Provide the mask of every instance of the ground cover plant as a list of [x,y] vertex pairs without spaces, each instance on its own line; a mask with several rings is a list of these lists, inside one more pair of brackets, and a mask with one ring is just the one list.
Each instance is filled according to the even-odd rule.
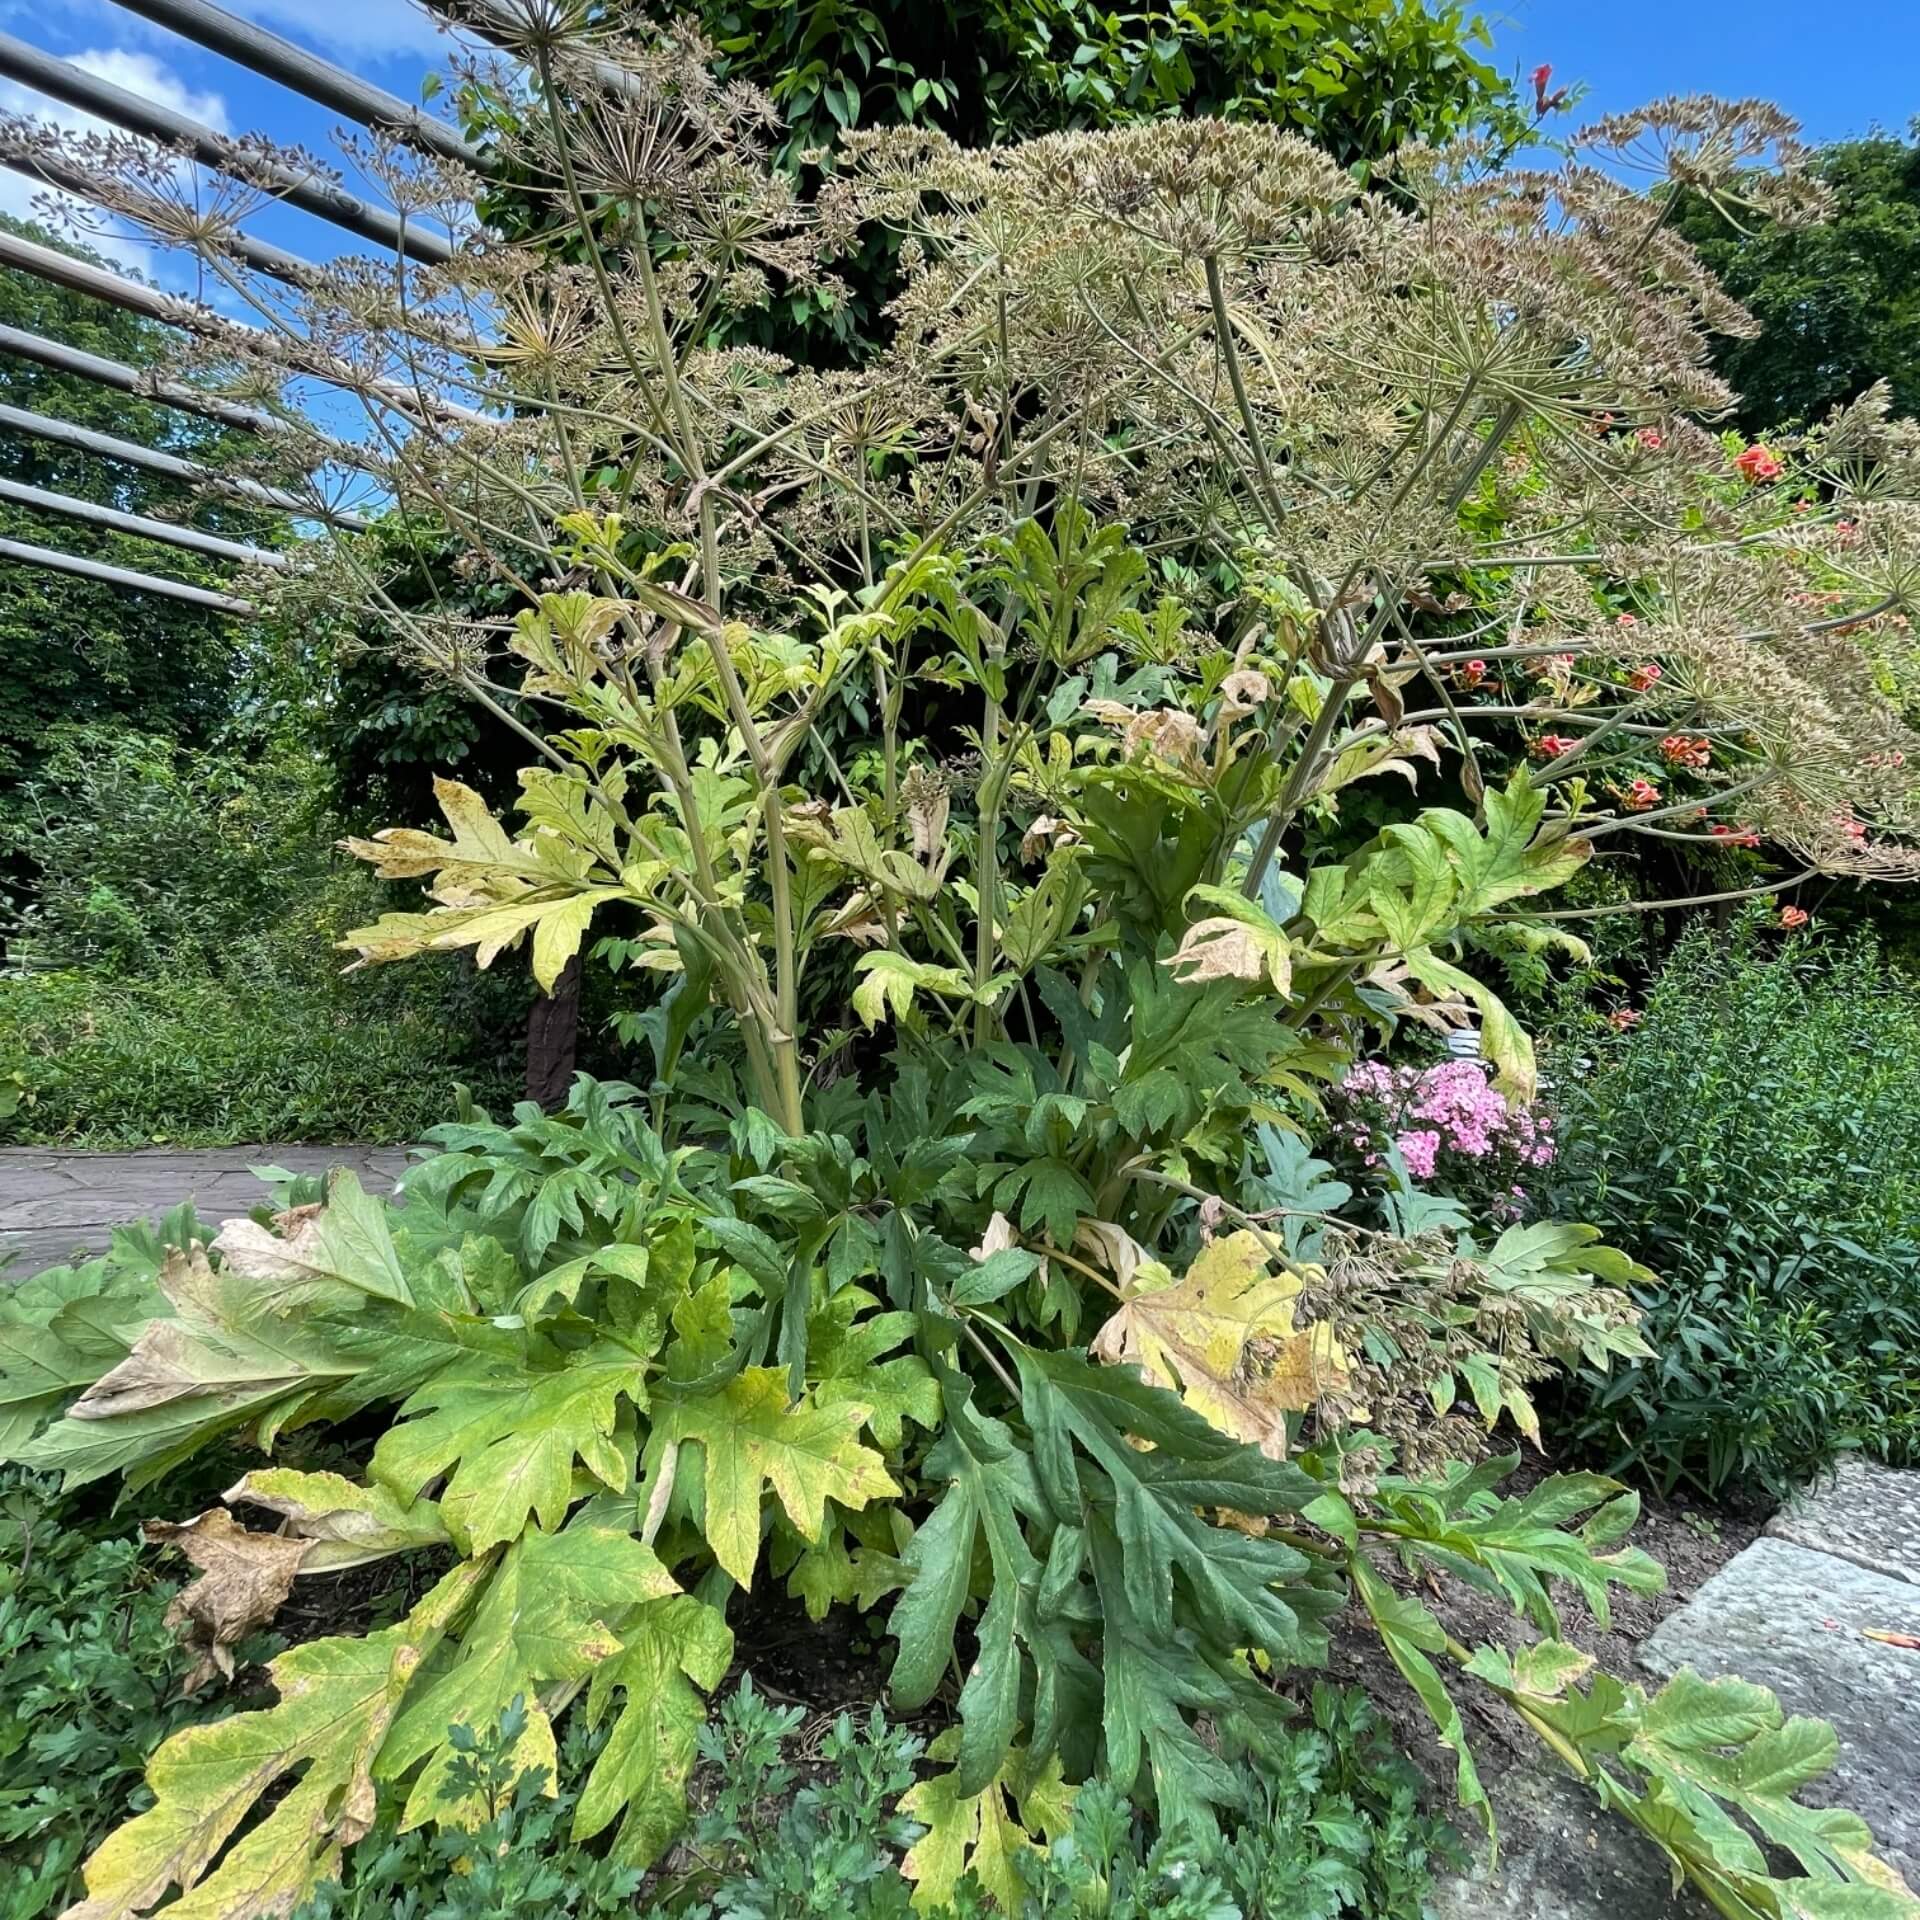
[[1709,1491],[1738,1481],[1780,1492],[1847,1449],[1911,1465],[1920,1437],[1911,1354],[1920,1335],[1920,1163],[1912,1089],[1920,1072],[1920,1025],[1911,977],[1887,964],[1866,937],[1833,939],[1755,911],[1723,935],[1703,926],[1682,940],[1635,1021],[1587,1041],[1593,1065],[1569,1081],[1565,1103],[1567,1149],[1555,1199],[1601,1225],[1664,1278],[1646,1297],[1642,1329],[1658,1356],[1579,1382],[1569,1435],[1617,1464],[1635,1463],[1670,1488],[1684,1479]]
[[[1691,422],[1727,397],[1704,367],[1707,328],[1742,326],[1653,202],[1581,160],[1549,177],[1414,149],[1377,192],[1277,129],[1196,120],[969,151],[918,130],[850,138],[814,200],[765,166],[766,102],[710,79],[703,46],[538,5],[509,36],[536,78],[497,138],[564,244],[475,242],[421,274],[341,267],[289,294],[234,264],[226,204],[182,203],[141,155],[77,141],[104,201],[200,248],[260,328],[208,321],[214,360],[248,384],[318,378],[368,407],[398,503],[520,598],[499,621],[394,604],[362,549],[336,542],[294,593],[359,605],[476,700],[541,708],[512,826],[457,781],[438,786],[444,833],[401,825],[352,844],[377,872],[429,888],[344,939],[368,963],[525,944],[543,985],[591,941],[662,991],[645,1008],[648,1086],[580,1082],[564,1112],[461,1113],[390,1206],[352,1182],[178,1248],[102,1312],[86,1290],[11,1334],[1,1395],[21,1463],[153,1502],[207,1446],[337,1429],[372,1434],[364,1472],[255,1466],[181,1534],[247,1571],[207,1596],[212,1658],[289,1582],[353,1560],[431,1555],[436,1580],[402,1619],[278,1655],[275,1705],[176,1734],[152,1758],[149,1806],[93,1853],[72,1920],[282,1912],[334,1879],[386,1812],[400,1833],[497,1823],[509,1781],[556,1766],[572,1725],[600,1732],[567,1831],[613,1870],[654,1867],[682,1830],[707,1700],[731,1663],[730,1601],[774,1581],[805,1611],[883,1614],[896,1712],[940,1701],[955,1723],[902,1809],[955,1878],[1038,1857],[1074,1796],[1117,1794],[1205,1851],[1221,1848],[1298,1731],[1279,1677],[1313,1671],[1336,1613],[1360,1615],[1430,1713],[1472,1815],[1490,1821],[1456,1694],[1486,1688],[1728,1915],[1911,1916],[1915,1904],[1852,1815],[1802,1804],[1835,1742],[1755,1686],[1683,1673],[1651,1697],[1562,1642],[1557,1597],[1654,1586],[1625,1489],[1591,1473],[1500,1491],[1555,1370],[1646,1358],[1629,1290],[1652,1276],[1589,1225],[1476,1218],[1401,1190],[1363,1222],[1302,1139],[1347,1068],[1403,1028],[1475,1026],[1504,1091],[1534,1091],[1533,1044],[1491,982],[1506,957],[1581,948],[1546,896],[1630,832],[1757,838],[1793,873],[1913,874],[1916,753],[1859,637],[1915,598],[1914,432],[1873,397],[1791,446],[1730,449]],[[877,226],[899,237],[910,278],[873,364],[828,372],[715,341],[714,320],[797,280],[830,292],[832,254]],[[1596,128],[1596,152],[1652,144],[1687,190],[1806,211],[1787,128],[1763,109],[1690,101]],[[1500,1594],[1535,1637],[1516,1647],[1462,1645],[1420,1597],[1424,1570]],[[407,206],[441,206],[472,186],[373,155]],[[1644,769],[1683,734],[1688,786],[1675,800]],[[1480,752],[1520,730],[1529,750],[1503,779]]]

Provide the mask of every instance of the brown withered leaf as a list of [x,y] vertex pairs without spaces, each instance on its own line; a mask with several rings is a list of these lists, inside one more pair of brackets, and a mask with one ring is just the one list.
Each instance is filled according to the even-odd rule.
[[326,1277],[329,1271],[317,1263],[315,1255],[325,1205],[322,1201],[277,1213],[271,1229],[250,1218],[234,1218],[223,1222],[211,1248],[231,1268],[250,1277],[302,1281]]
[[235,1669],[232,1648],[256,1627],[269,1623],[287,1597],[299,1568],[313,1546],[313,1541],[251,1532],[237,1525],[228,1510],[214,1507],[183,1523],[146,1521],[141,1532],[150,1543],[176,1547],[199,1571],[199,1577],[181,1590],[169,1607],[164,1620],[194,1657],[194,1664],[182,1684],[182,1694],[191,1694],[216,1674],[230,1679]]
[[1112,1222],[1082,1218],[1077,1224],[1073,1243],[1076,1250],[1091,1255],[1106,1266],[1123,1292],[1129,1288],[1137,1271],[1150,1257],[1145,1249],[1123,1228]]

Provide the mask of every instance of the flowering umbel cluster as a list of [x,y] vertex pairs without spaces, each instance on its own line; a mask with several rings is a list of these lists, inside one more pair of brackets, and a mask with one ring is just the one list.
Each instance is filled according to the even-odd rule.
[[[1315,148],[1272,126],[1179,120],[972,152],[918,128],[847,136],[811,199],[771,165],[767,99],[713,78],[708,48],[682,27],[615,27],[569,0],[518,0],[485,27],[521,64],[469,63],[463,84],[490,132],[485,180],[379,148],[367,163],[408,217],[452,236],[446,262],[348,261],[274,277],[179,156],[16,130],[115,213],[198,249],[223,309],[183,307],[198,373],[281,410],[292,463],[343,457],[299,419],[292,396],[328,386],[365,414],[348,457],[392,495],[384,540],[333,539],[279,593],[382,634],[487,703],[522,694],[568,734],[529,817],[571,851],[487,881],[465,854],[436,896],[456,916],[574,881],[644,908],[662,959],[683,939],[703,953],[794,1109],[807,870],[824,860],[859,880],[832,931],[901,944],[886,888],[942,856],[908,850],[908,690],[966,684],[984,694],[979,728],[943,753],[974,818],[952,822],[991,855],[976,902],[984,933],[902,961],[963,974],[985,1027],[1004,1015],[990,978],[1008,892],[994,836],[1065,816],[1061,792],[1103,756],[1161,762],[1220,801],[1216,848],[1197,877],[1255,895],[1352,779],[1438,769],[1484,818],[1491,756],[1524,762],[1556,842],[1584,857],[1618,832],[1767,847],[1801,872],[1914,877],[1919,751],[1889,693],[1910,680],[1910,612],[1920,601],[1920,438],[1875,389],[1818,429],[1747,449],[1707,430],[1732,397],[1708,364],[1711,334],[1751,329],[1668,219],[1683,193],[1804,217],[1819,211],[1786,122],[1764,106],[1675,99],[1591,128],[1556,172],[1500,166],[1472,145],[1404,151],[1368,192]],[[749,341],[752,317],[788,295],[834,298],[833,259],[885,232],[904,268],[888,345],[857,365],[799,366]],[[874,718],[873,854],[791,809],[832,816],[854,792],[786,792],[827,706],[848,699]],[[452,594],[398,591],[418,539],[453,543]],[[1085,669],[1105,653],[1164,676],[1091,688]],[[252,180],[313,163],[248,151]],[[1621,183],[1618,161],[1655,167],[1650,191]],[[368,955],[411,950],[391,929]]]

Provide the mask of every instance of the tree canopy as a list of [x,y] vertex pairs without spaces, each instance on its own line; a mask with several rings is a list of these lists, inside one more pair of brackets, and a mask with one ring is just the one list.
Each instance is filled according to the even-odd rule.
[[1882,377],[1889,382],[1896,411],[1920,410],[1920,143],[1884,135],[1829,145],[1815,157],[1811,169],[1833,197],[1830,218],[1812,226],[1760,221],[1745,231],[1705,202],[1690,202],[1679,216],[1679,226],[1728,289],[1761,323],[1757,338],[1719,342],[1715,366],[1742,394],[1739,420],[1751,432],[1765,432],[1783,423],[1812,421]]

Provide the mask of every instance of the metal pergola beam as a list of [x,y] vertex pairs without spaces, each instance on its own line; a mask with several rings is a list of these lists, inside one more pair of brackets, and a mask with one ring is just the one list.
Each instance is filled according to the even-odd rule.
[[[73,256],[0,230],[0,267],[10,266],[73,291],[216,340],[252,334],[265,339],[264,330],[224,316],[203,305],[126,278]],[[441,419],[469,425],[490,424],[487,415],[397,381],[378,379],[362,382],[341,377],[339,385],[363,386],[403,412],[428,412]],[[313,377],[324,379],[330,377],[321,371]]]
[[[148,377],[141,369],[10,326],[0,325],[0,351],[128,394],[145,398],[246,431],[265,434],[281,431],[284,425],[271,415],[178,382]],[[334,443],[350,454],[344,443]]]
[[246,564],[286,569],[294,563],[286,554],[204,532],[200,529],[132,514],[91,501],[0,477],[0,501],[48,512],[145,539]]
[[164,146],[183,148],[204,164],[262,180],[284,201],[378,244],[433,265],[452,257],[452,244],[444,237],[361,200],[315,172],[302,173],[246,152],[240,143],[195,119],[107,82],[8,34],[0,33],[0,75]]
[[380,88],[367,83],[289,41],[204,0],[118,0],[124,8],[331,108],[359,125],[388,130],[411,145],[482,172],[488,171],[488,158],[462,138],[452,126]]
[[[83,169],[65,160],[58,151],[21,136],[19,132],[0,122],[0,165],[40,183],[83,199],[96,199],[95,188]],[[222,243],[250,267],[298,288],[312,285],[321,270],[310,261],[235,227],[230,230]]]
[[0,404],[0,429],[15,432],[165,475],[186,484],[223,493],[238,501],[337,526],[348,531],[366,531],[372,523],[363,517],[244,477],[224,474],[184,458],[111,435],[10,405]]
[[196,587],[180,581],[145,574],[12,539],[0,538],[0,560],[77,576],[136,591],[150,592],[202,607],[239,616],[250,616],[256,611],[252,603],[236,597]]

